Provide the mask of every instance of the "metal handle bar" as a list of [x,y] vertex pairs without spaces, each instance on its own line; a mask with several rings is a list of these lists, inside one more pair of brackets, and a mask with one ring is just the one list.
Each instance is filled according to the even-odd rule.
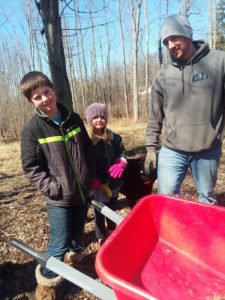
[[10,243],[18,249],[24,252],[35,259],[38,263],[45,267],[48,259],[50,258],[50,255],[48,253],[44,252],[39,252],[30,247],[21,241],[17,240],[18,239],[13,239]]
[[117,299],[112,289],[95,280],[79,271],[67,265],[61,261],[51,256],[45,252],[39,252],[28,246],[24,243],[18,240],[14,239],[11,242],[11,244],[20,250],[26,253],[35,259],[38,263],[66,279],[78,286],[82,288],[101,299],[113,300]]
[[101,202],[94,200],[92,200],[92,203],[97,211],[98,211],[108,218],[116,224],[118,225],[122,222],[123,218],[123,217],[118,214],[108,207]]

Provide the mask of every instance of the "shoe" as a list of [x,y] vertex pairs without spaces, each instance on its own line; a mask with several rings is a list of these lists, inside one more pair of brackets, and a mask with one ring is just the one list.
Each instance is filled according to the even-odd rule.
[[41,270],[41,265],[37,265],[35,272],[36,278],[38,284],[36,289],[35,292],[35,299],[38,300],[55,300],[57,299],[56,294],[56,287],[62,282],[63,278],[60,276],[59,276],[52,278],[48,278],[42,275]]
[[35,300],[55,300],[57,299],[56,294],[55,288],[53,287],[48,287],[40,285],[39,284],[36,288],[35,293]]
[[85,258],[89,255],[89,253],[85,251],[81,252],[78,252],[70,251],[66,253],[64,257],[64,263],[72,267],[76,267],[77,263],[78,264]]

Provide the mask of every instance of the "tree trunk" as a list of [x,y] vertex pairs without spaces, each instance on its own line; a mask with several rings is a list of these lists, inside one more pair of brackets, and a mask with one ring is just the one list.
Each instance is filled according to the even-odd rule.
[[72,101],[72,97],[68,78],[66,69],[65,54],[64,55],[63,41],[61,24],[61,20],[59,15],[59,11],[58,0],[51,0],[47,1],[43,0],[40,0],[40,11],[44,27],[47,42],[48,56],[51,74],[53,83],[56,89],[57,101],[62,103],[69,109],[73,110]]
[[130,8],[132,27],[132,35],[133,39],[132,50],[132,57],[133,77],[133,118],[135,122],[138,121],[139,114],[138,109],[138,95],[137,82],[138,62],[138,41],[140,22],[140,15],[142,0],[136,0],[136,5],[137,7],[135,8],[133,3],[132,0],[130,0]]
[[146,96],[148,96],[149,82],[149,30],[148,13],[148,0],[145,0],[145,17],[146,33],[146,52],[145,75],[145,84]]
[[91,27],[92,38],[91,53],[92,70],[92,74],[94,89],[94,96],[93,100],[97,102],[100,102],[101,98],[100,87],[99,80],[98,65],[97,60],[96,47],[95,42],[96,44],[95,33],[95,27],[94,23],[93,14],[91,10],[93,6],[93,4],[92,0],[91,3],[92,5],[89,6],[89,12]]
[[[162,47],[161,42],[162,44],[161,37],[161,31],[160,33],[161,27],[161,7],[162,5],[161,0],[159,0],[158,11],[159,27],[160,27],[158,35],[158,54],[159,64],[161,67],[163,60],[163,56]],[[166,6],[166,10],[168,7],[169,6]],[[168,2],[165,3],[168,5]]]
[[111,58],[110,60],[111,54],[111,43],[109,31],[108,27],[108,23],[106,11],[107,4],[105,0],[103,0],[104,9],[105,17],[105,27],[107,40],[108,44],[107,55],[106,68],[107,66],[107,85],[108,89],[107,98],[107,102],[109,105],[111,109],[112,107],[112,84],[111,67]]
[[[81,20],[80,18],[80,14],[76,14],[77,23],[79,28],[80,28],[79,32],[80,36],[80,46],[79,46],[81,53],[82,63],[84,70],[85,88],[86,88],[85,95],[85,103],[88,103],[88,101],[91,97],[90,87],[88,77],[87,64],[86,59],[87,59],[85,55],[85,47],[84,42],[85,38],[81,28],[82,28]],[[75,7],[75,10],[79,11],[79,7],[77,2],[77,7]]]
[[124,90],[125,108],[126,117],[128,118],[129,116],[128,97],[128,92],[127,77],[126,62],[125,47],[124,42],[123,29],[121,13],[120,8],[120,0],[118,0],[118,11],[120,27],[120,37],[122,48],[123,66],[124,73],[123,80]]

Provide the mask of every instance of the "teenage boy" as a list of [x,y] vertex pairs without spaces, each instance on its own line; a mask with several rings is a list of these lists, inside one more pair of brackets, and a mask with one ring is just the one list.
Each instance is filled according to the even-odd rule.
[[[47,76],[41,72],[33,71],[25,75],[20,82],[20,89],[23,94],[35,107],[35,114],[23,129],[21,146],[22,164],[26,176],[34,187],[44,196],[47,206],[48,215],[50,226],[50,241],[47,252],[62,261],[72,264],[71,261],[76,260],[76,253],[80,251],[79,244],[84,228],[86,213],[86,200],[95,168],[92,143],[88,135],[82,120],[78,114],[67,110],[63,105],[57,102],[54,86]],[[36,277],[38,285],[36,292],[36,299],[56,299],[55,287],[61,282],[62,278],[48,269],[38,265],[36,271]]]

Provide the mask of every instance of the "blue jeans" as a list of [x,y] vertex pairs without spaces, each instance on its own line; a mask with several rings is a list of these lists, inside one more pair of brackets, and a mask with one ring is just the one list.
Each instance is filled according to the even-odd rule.
[[191,153],[175,150],[170,149],[164,146],[160,150],[158,158],[158,168],[157,172],[158,176],[158,193],[176,196],[180,196],[180,188],[183,181],[186,175],[188,168],[190,168],[197,188],[199,202],[210,204],[216,203],[216,197],[214,192],[214,188],[216,184],[217,178],[217,171],[221,155],[221,145],[218,145],[214,148],[209,150],[193,153]]
[[[83,231],[86,217],[87,209],[86,205],[81,205],[70,207],[58,207],[47,204],[48,215],[50,226],[50,241],[47,252],[52,256],[62,261],[63,261],[65,253],[69,251],[76,251],[77,244],[81,238]],[[58,275],[44,267],[42,269],[42,275],[48,278],[52,278],[58,276]]]

